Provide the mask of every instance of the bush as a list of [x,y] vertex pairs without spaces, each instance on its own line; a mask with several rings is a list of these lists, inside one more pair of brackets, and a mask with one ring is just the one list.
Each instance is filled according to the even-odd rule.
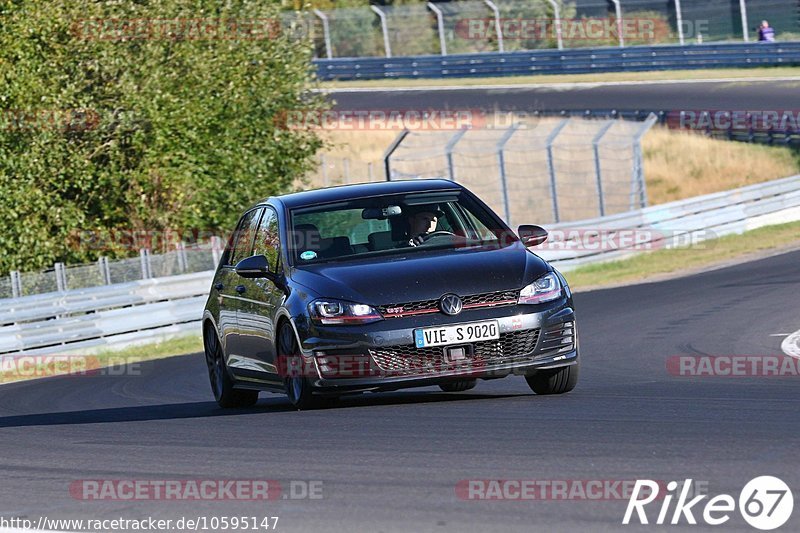
[[[306,91],[313,82],[310,62],[311,44],[292,40],[272,24],[278,8],[262,1],[161,0],[143,2],[0,0],[0,120],[0,194],[5,204],[0,213],[0,272],[39,269],[56,261],[81,262],[95,259],[99,251],[73,245],[75,232],[146,231],[230,230],[242,209],[263,197],[284,192],[314,164],[312,158],[321,143],[314,132],[282,128],[276,119],[295,109],[312,110],[325,106],[322,97]],[[184,26],[168,34],[162,25],[146,30],[131,25],[158,19],[210,24],[203,34]],[[130,253],[119,249],[106,256]]]

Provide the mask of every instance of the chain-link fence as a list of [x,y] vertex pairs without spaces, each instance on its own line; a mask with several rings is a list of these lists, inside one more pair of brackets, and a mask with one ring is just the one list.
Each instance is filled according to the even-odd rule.
[[391,179],[426,178],[445,178],[464,184],[483,199],[511,225],[527,222],[551,223],[579,220],[629,211],[646,205],[646,194],[642,163],[641,138],[658,119],[653,115],[644,123],[619,120],[595,121],[568,118],[560,119],[543,119],[530,124],[517,124],[507,128],[450,132],[407,132],[388,158],[387,166]]
[[7,276],[0,278],[0,298],[12,298],[52,292],[88,288],[153,278],[213,270],[217,264],[223,247],[222,240],[213,237],[207,245],[190,247],[182,244],[176,245],[176,249],[162,254],[151,254],[149,250],[141,249],[138,257],[110,261],[104,257],[91,264],[67,266],[61,263],[56,263],[53,268],[38,272],[12,272]]
[[315,42],[318,57],[357,57],[429,55],[434,54],[446,55],[484,52],[608,46],[626,46],[725,41],[757,40],[760,22],[767,19],[776,31],[778,40],[800,40],[800,2],[792,0],[455,0],[450,2],[423,2],[393,6],[377,6],[311,12],[317,21],[305,20]]

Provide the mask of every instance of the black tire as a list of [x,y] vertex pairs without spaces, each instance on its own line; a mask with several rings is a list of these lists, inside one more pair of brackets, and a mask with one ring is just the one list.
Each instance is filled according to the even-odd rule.
[[254,406],[258,399],[258,391],[234,389],[234,382],[229,373],[223,356],[220,342],[214,328],[208,325],[204,333],[204,350],[212,391],[219,406],[223,408],[238,408]]
[[532,375],[525,378],[529,386],[535,393],[540,395],[563,394],[572,391],[577,384],[579,375],[579,361],[573,365],[549,370],[541,370]]
[[477,384],[477,380],[473,379],[469,379],[465,380],[454,381],[445,383],[438,384],[440,389],[445,392],[461,392],[469,390],[474,388]]
[[[313,387],[301,369],[300,375],[289,375],[284,378],[284,383],[287,397],[293,406],[299,410],[307,410],[321,407],[335,400],[335,398],[329,398],[314,396],[312,391]],[[283,321],[279,330],[278,345],[278,358],[300,357],[300,350],[292,327],[289,322]],[[296,365],[295,368],[303,369],[306,365]],[[292,366],[287,364],[287,368]]]

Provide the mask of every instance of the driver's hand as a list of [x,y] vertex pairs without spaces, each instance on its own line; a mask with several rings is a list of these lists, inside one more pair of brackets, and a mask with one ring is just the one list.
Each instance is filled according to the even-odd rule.
[[424,240],[422,235],[413,238],[408,241],[409,246],[415,247],[420,245],[424,243]]

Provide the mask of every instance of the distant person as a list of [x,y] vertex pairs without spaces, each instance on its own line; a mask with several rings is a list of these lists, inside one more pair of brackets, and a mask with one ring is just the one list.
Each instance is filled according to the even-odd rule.
[[775,42],[775,30],[769,25],[768,21],[764,20],[761,25],[758,31],[759,42]]

